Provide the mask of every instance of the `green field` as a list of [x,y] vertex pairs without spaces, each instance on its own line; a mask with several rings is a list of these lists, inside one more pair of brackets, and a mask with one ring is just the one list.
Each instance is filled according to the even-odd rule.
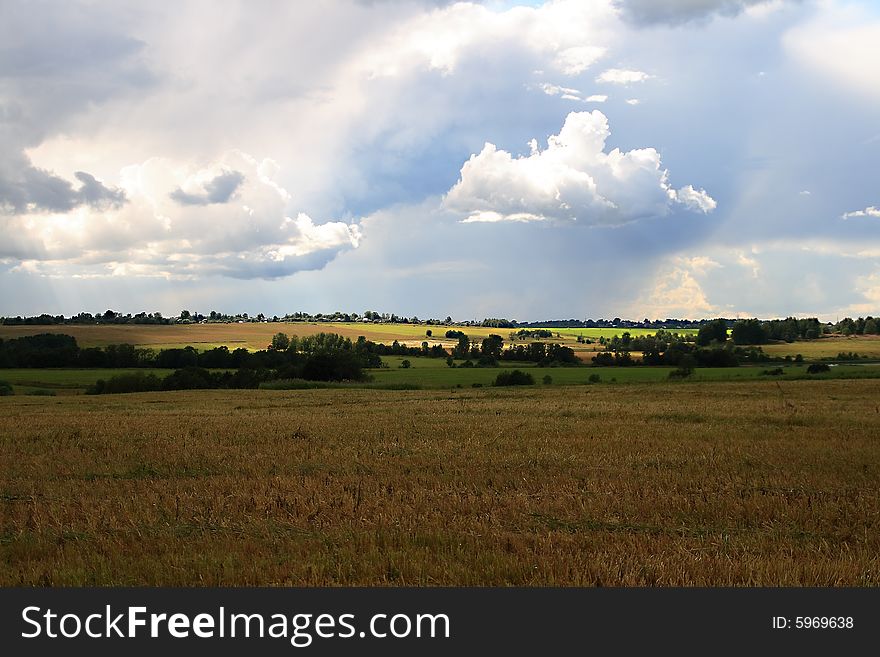
[[[531,363],[511,363],[492,368],[449,368],[442,358],[408,358],[412,367],[405,369],[399,367],[405,357],[385,357],[386,368],[368,370],[374,385],[383,386],[408,385],[424,389],[438,388],[472,387],[476,384],[489,387],[501,371],[517,369],[529,371],[533,376],[537,385],[543,385],[544,376],[552,377],[552,385],[572,385],[587,384],[591,375],[600,376],[600,384],[654,383],[667,381],[672,367],[538,367]],[[81,393],[99,379],[137,372],[151,373],[163,378],[174,370],[156,368],[142,369],[123,369],[0,369],[0,380],[11,383],[16,394],[29,394],[36,390],[50,390],[60,395]],[[815,379],[870,378],[880,377],[880,364],[832,366],[830,373],[807,375],[805,366],[784,366],[782,376],[768,376],[763,374],[764,370],[777,368],[776,364],[731,368],[696,368],[688,381],[696,382]],[[345,387],[358,387],[359,384],[351,384]]]
[[[425,388],[468,387],[474,384],[490,385],[500,371],[518,369],[525,370],[531,373],[537,384],[542,384],[543,376],[551,376],[553,385],[576,384],[586,384],[591,375],[598,375],[601,383],[645,383],[667,381],[674,367],[537,367],[531,363],[509,363],[497,368],[448,368],[443,359],[411,358],[412,367],[405,369],[399,368],[399,363],[403,358],[384,358],[390,368],[369,370],[375,381],[388,384],[414,384]],[[702,382],[764,380],[789,380],[811,378],[825,379],[840,378],[871,378],[880,377],[880,365],[874,364],[833,366],[828,373],[812,375],[806,373],[806,366],[784,366],[782,375],[775,376],[763,375],[764,370],[774,370],[781,365],[769,363],[761,366],[745,366],[730,368],[696,368],[687,381]]]
[[80,393],[100,379],[108,379],[114,376],[139,372],[151,373],[161,378],[170,374],[175,370],[158,368],[150,369],[120,368],[116,369],[65,369],[47,368],[43,369],[34,368],[30,369],[0,369],[0,380],[11,383],[16,394],[28,394],[36,390],[50,390],[58,394],[75,394]]
[[[628,333],[632,336],[637,336],[654,335],[657,331],[656,329],[636,328],[557,328],[535,329],[525,329],[528,330],[549,330],[555,335],[559,334],[560,337],[565,337],[576,338],[579,336],[598,339],[600,337],[611,338],[615,336],[620,336],[624,333]],[[667,332],[682,335],[696,335],[699,329],[661,329]],[[505,331],[501,334],[506,338],[510,330],[506,329],[504,330],[498,330],[495,332]]]

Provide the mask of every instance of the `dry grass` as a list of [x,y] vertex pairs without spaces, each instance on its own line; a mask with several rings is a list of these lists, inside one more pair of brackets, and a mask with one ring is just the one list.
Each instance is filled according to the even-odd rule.
[[828,357],[835,357],[841,352],[855,352],[861,356],[865,355],[872,359],[880,359],[880,336],[873,335],[845,336],[824,337],[818,340],[762,345],[763,351],[772,356],[781,356],[801,354],[806,358],[811,360]]
[[[264,349],[270,344],[273,335],[279,332],[302,337],[323,332],[336,333],[355,340],[362,335],[372,341],[390,343],[395,339],[417,347],[423,340],[452,346],[456,342],[442,337],[450,327],[401,324],[279,322],[275,323],[235,323],[148,325],[75,325],[53,326],[12,326],[0,325],[0,338],[6,339],[49,332],[72,335],[80,345],[86,347],[125,343],[154,348],[182,347],[188,345],[201,349],[208,349],[223,345],[233,348]],[[478,327],[463,327],[472,338],[481,338],[500,330]],[[435,335],[430,339],[424,335],[430,329]]]
[[108,397],[0,398],[0,585],[284,585],[877,585],[880,566],[880,380],[697,384],[412,392],[344,390],[162,393]]

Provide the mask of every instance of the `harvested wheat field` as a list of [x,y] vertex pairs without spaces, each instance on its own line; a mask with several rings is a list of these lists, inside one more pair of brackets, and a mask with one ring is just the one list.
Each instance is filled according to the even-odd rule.
[[398,391],[348,390],[171,392],[106,397],[0,398],[0,585],[877,585],[880,575],[880,381],[811,381],[556,387],[521,390]]

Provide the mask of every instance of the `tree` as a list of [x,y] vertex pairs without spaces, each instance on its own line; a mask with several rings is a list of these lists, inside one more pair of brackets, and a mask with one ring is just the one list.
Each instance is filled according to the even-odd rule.
[[713,342],[724,343],[727,339],[727,326],[725,321],[721,319],[716,319],[700,327],[696,341],[699,346],[707,346]]
[[768,335],[767,331],[761,322],[756,319],[750,319],[746,320],[740,320],[734,323],[732,331],[732,338],[735,345],[748,345],[763,344],[768,341]]
[[290,345],[290,340],[288,336],[282,332],[279,332],[274,335],[271,342],[270,349],[276,351],[283,351],[287,350]]
[[432,337],[433,334],[431,329],[427,329],[425,334],[427,338],[428,337]]
[[458,337],[458,343],[453,349],[453,355],[455,358],[466,359],[470,357],[470,341],[467,335],[460,333]]
[[404,359],[400,364],[400,368],[406,369],[411,368],[412,365],[410,360],[406,359]]
[[503,344],[503,338],[499,335],[491,334],[486,338],[482,340],[481,347],[481,355],[487,358],[496,360],[500,358]]

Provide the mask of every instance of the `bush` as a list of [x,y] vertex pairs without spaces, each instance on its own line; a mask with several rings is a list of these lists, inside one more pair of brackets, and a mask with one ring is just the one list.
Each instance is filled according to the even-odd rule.
[[13,388],[8,382],[4,381],[0,381],[0,396],[10,396],[14,394]]
[[545,375],[542,380],[543,384],[546,385],[551,385],[553,381],[552,377],[549,375]]
[[52,396],[52,397],[56,396],[56,391],[49,389],[36,389],[27,394],[34,396]]
[[114,394],[138,392],[156,391],[162,389],[162,381],[153,374],[136,373],[132,374],[123,374],[112,377],[107,380],[100,379],[92,386],[86,390],[86,394]]
[[591,374],[588,378],[588,382],[592,384],[594,383],[598,383],[602,380],[599,374]]
[[669,372],[668,378],[673,379],[683,379],[688,377],[692,375],[693,369],[689,367],[680,367],[676,369]]
[[829,365],[825,363],[811,363],[807,368],[807,373],[812,374],[816,374],[830,371]]
[[218,387],[217,383],[212,377],[210,372],[205,369],[196,367],[186,367],[177,370],[165,378],[162,382],[162,388],[165,390],[184,390],[209,389]]
[[412,364],[410,360],[406,359],[405,359],[400,363],[399,367],[405,369],[411,368]]
[[785,374],[782,368],[777,367],[777,368],[770,370],[763,370],[761,374],[771,376],[777,376]]
[[513,370],[511,371],[505,371],[498,374],[494,383],[495,386],[534,385],[534,379],[530,373],[523,372],[519,370]]

